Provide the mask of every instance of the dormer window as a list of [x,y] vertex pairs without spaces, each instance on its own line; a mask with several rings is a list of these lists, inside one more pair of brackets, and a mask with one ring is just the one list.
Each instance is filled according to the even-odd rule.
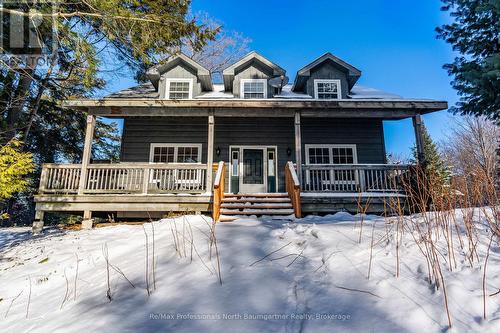
[[267,94],[267,79],[242,79],[241,82],[240,93],[240,97],[246,99],[261,99],[266,98]]
[[341,91],[340,80],[314,80],[315,94],[315,99],[341,99]]
[[192,99],[192,93],[193,79],[181,79],[173,78],[171,79],[167,79],[166,86],[166,99]]

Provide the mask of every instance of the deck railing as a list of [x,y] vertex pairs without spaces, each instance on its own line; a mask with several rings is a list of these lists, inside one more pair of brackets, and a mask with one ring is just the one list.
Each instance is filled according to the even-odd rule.
[[214,181],[213,192],[213,206],[212,213],[213,221],[216,222],[220,219],[220,210],[223,198],[224,198],[225,174],[226,167],[224,161],[219,161]]
[[115,164],[90,164],[86,171],[83,190],[79,188],[81,173],[81,164],[44,164],[42,170],[39,193],[47,193],[76,194],[76,193],[93,194],[147,194],[176,193],[201,193],[206,192],[206,178],[207,166],[203,164],[161,164],[139,163],[119,163]]
[[301,211],[300,186],[300,184],[293,162],[289,161],[285,166],[285,184],[286,190],[291,201],[294,211],[295,217],[300,218],[302,214]]
[[404,191],[404,180],[409,174],[409,165],[370,164],[355,164],[351,165],[302,165],[302,190],[305,192],[400,192]]

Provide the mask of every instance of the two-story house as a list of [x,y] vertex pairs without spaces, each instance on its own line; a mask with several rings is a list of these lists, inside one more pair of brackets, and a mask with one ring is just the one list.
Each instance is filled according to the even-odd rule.
[[[387,164],[382,121],[413,118],[418,152],[422,155],[421,132],[421,115],[447,108],[447,102],[424,99],[409,99],[356,85],[362,71],[329,53],[325,54],[298,70],[292,84],[287,84],[286,70],[256,52],[251,52],[223,71],[223,84],[214,84],[210,72],[200,64],[181,54],[148,71],[149,82],[110,95],[102,99],[68,100],[64,106],[88,114],[85,145],[81,164],[45,164],[43,168],[39,193],[36,197],[37,226],[43,225],[43,213],[49,211],[83,212],[85,220],[95,214],[114,214],[118,217],[132,217],[159,216],[171,211],[211,212],[216,220],[236,215],[279,215],[334,212],[342,209],[355,210],[359,200],[371,200],[370,211],[381,211],[385,199],[403,195],[400,180],[409,166]],[[96,117],[122,118],[124,122],[120,162],[111,164],[96,163],[91,159],[92,140]]]

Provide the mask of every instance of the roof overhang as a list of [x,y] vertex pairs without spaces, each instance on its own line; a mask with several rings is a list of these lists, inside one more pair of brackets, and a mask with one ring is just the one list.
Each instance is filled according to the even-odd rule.
[[146,74],[157,90],[158,88],[158,83],[162,74],[166,72],[170,69],[176,66],[180,63],[183,63],[192,69],[196,74],[201,83],[203,90],[208,91],[213,90],[212,81],[210,71],[197,62],[192,59],[181,53],[177,55],[170,57],[167,62],[153,67],[148,70]]
[[333,101],[303,100],[290,99],[286,100],[248,100],[242,99],[220,100],[162,100],[140,99],[102,99],[100,100],[69,100],[64,102],[63,106],[67,108],[76,109],[100,116],[113,117],[152,116],[203,116],[211,114],[222,117],[239,116],[272,117],[292,117],[297,110],[305,117],[373,118],[394,119],[403,119],[419,114],[425,114],[449,108],[447,102],[427,100],[340,100]]
[[263,66],[268,68],[272,73],[272,77],[283,75],[287,72],[282,68],[276,64],[272,62],[258,53],[254,51],[252,51],[230,66],[223,70],[223,78],[226,91],[232,91],[232,85],[235,74],[237,74],[239,70],[245,66],[249,63],[253,61],[257,62]]
[[361,71],[348,63],[328,52],[313,61],[298,71],[291,91],[301,91],[304,85],[311,74],[311,70],[318,66],[326,61],[330,61],[340,68],[346,71],[349,85],[349,89],[351,89],[357,81],[361,75]]

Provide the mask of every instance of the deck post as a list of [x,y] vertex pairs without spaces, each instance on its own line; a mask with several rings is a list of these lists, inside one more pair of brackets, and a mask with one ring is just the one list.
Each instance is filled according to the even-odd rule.
[[212,110],[208,118],[208,129],[207,152],[207,164],[206,187],[206,192],[212,192],[213,164],[214,141],[214,116]]
[[420,114],[416,114],[416,115],[412,117],[413,125],[415,133],[417,156],[418,163],[422,165],[425,164],[425,157],[423,143],[422,125],[423,127],[421,116]]
[[32,225],[32,233],[36,235],[42,233],[44,224],[44,211],[39,210],[35,210],[35,218]]
[[80,183],[79,181],[78,195],[83,194],[85,188],[87,173],[87,168],[90,163],[91,155],[91,151],[94,132],[96,121],[96,117],[93,115],[87,115],[87,123],[85,135],[85,140],[82,158],[81,164]]
[[299,179],[299,183],[302,182],[302,162],[301,129],[301,116],[300,111],[296,111],[295,114],[294,122],[295,130],[295,150],[297,170],[297,175]]

